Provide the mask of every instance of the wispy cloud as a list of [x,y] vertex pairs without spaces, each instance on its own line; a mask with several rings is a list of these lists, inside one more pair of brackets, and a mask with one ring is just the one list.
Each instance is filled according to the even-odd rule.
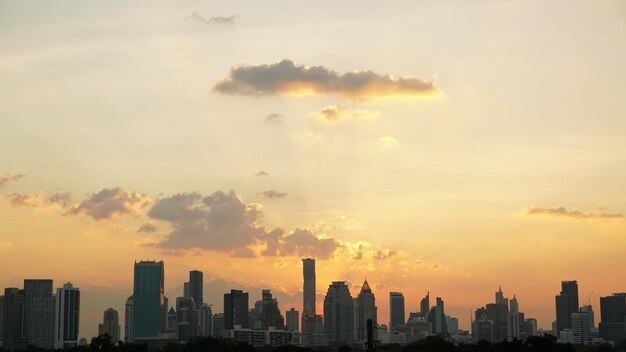
[[201,15],[198,11],[195,11],[188,17],[198,22],[206,24],[219,24],[234,25],[235,21],[240,16],[234,15],[226,17],[220,16],[211,17],[207,18]]
[[622,219],[624,218],[623,214],[619,213],[597,212],[586,212],[575,209],[571,210],[568,210],[564,207],[544,207],[533,205],[525,209],[524,213],[527,215],[541,215],[545,216],[554,217],[574,219]]
[[141,209],[153,202],[150,198],[142,194],[122,188],[117,187],[109,189],[103,189],[97,192],[89,194],[87,199],[69,209],[66,215],[72,215],[85,214],[97,220],[102,220],[111,219],[121,215],[138,215]]
[[254,175],[256,176],[269,176],[269,175],[266,171],[262,170],[261,170]]
[[287,196],[288,194],[289,193],[285,193],[274,190],[267,190],[265,191],[255,193],[258,195],[264,196],[264,197],[272,199],[277,198],[282,198]]
[[270,124],[282,124],[284,120],[284,116],[281,114],[275,113],[271,113],[266,116],[265,121]]
[[440,90],[435,83],[408,76],[396,77],[389,75],[381,75],[369,70],[353,71],[341,74],[322,66],[309,66],[299,65],[287,58],[277,63],[256,65],[236,65],[232,67],[228,75],[217,81],[212,88],[218,93],[256,96],[271,95],[286,95],[299,96],[322,95],[334,95],[344,98],[359,100],[404,97],[416,98],[421,97],[428,97],[440,94]]
[[17,180],[21,178],[25,177],[25,175],[19,174],[6,173],[4,174],[0,174],[0,186],[1,186],[11,181]]
[[141,225],[137,231],[137,232],[142,233],[152,233],[156,232],[156,227],[150,221],[146,221]]
[[341,105],[330,105],[317,112],[316,114],[319,119],[329,122],[335,122],[352,121],[370,119],[378,118],[381,114],[379,111],[375,111],[360,109],[353,109],[347,108]]
[[38,192],[34,194],[24,194],[12,192],[5,197],[8,199],[12,206],[19,207],[45,207],[55,205],[65,207],[71,198],[71,194],[67,192],[61,193],[56,193],[49,197],[46,197],[43,192]]

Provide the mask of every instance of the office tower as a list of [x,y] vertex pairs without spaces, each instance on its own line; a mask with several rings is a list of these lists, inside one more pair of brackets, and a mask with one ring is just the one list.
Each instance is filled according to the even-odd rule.
[[390,332],[394,331],[396,327],[405,323],[405,312],[404,297],[402,293],[398,292],[391,292],[389,297],[390,301],[390,322],[389,329],[390,327]]
[[133,332],[133,296],[131,296],[126,300],[125,307],[125,320],[124,343],[129,344],[134,341]]
[[591,327],[591,317],[589,312],[584,312],[579,312],[571,314],[571,321],[573,337],[573,344],[585,344],[590,341],[592,337]]
[[55,302],[53,294],[53,281],[48,279],[26,279],[24,282],[25,304],[25,327],[28,343],[36,347],[47,349],[54,347],[55,341]]
[[195,304],[200,308],[203,304],[203,273],[200,271],[194,270],[189,272],[189,285],[190,295],[194,300]]
[[445,315],[444,303],[441,297],[436,297],[436,305],[431,308],[428,314],[428,320],[431,324],[433,333],[438,334],[447,334],[447,328],[446,324]]
[[590,320],[589,324],[592,329],[595,327],[595,315],[593,309],[591,305],[585,305],[580,308],[580,312],[583,313],[588,313],[589,320]]
[[533,318],[529,318],[529,319],[524,320],[522,324],[520,326],[520,334],[524,336],[524,337],[535,336],[537,335],[537,320]]
[[175,307],[170,307],[167,317],[166,327],[165,331],[168,332],[172,333],[176,333],[177,323],[177,314],[174,308]]
[[500,286],[498,291],[495,294],[496,300],[495,298],[495,303],[498,304],[508,305],[508,299],[504,297],[503,291],[501,290],[501,286]]
[[251,313],[252,327],[254,329],[268,330],[271,327],[281,331],[284,327],[284,319],[279,309],[277,300],[272,297],[271,291],[265,288],[262,292],[262,300],[256,302],[255,307]]
[[420,302],[420,312],[424,317],[427,316],[430,307],[429,292],[427,292],[427,294]]
[[601,319],[599,326],[599,335],[605,340],[612,341],[617,344],[626,339],[626,293],[614,293],[613,296],[600,297]]
[[561,293],[555,297],[556,307],[556,317],[557,327],[556,333],[559,334],[564,328],[571,329],[571,314],[579,312],[578,289],[577,281],[564,281],[560,284],[562,285]]
[[519,305],[515,295],[509,302],[510,309],[507,318],[507,341],[511,342],[511,341],[515,340],[520,339],[521,328],[521,324],[524,320],[520,318]]
[[111,342],[116,343],[120,341],[120,333],[119,316],[117,310],[109,308],[104,311],[103,318],[103,322],[99,326],[99,335],[108,334],[111,338]]
[[16,288],[5,288],[4,295],[3,348],[10,350],[17,349],[24,349],[28,345],[28,341],[24,324],[25,302],[25,295],[24,290]]
[[490,342],[494,342],[494,335],[493,337],[494,330],[494,326],[493,321],[489,320],[487,316],[487,309],[482,307],[477,309],[475,313],[475,319],[472,326],[473,332],[476,342],[483,340]]
[[190,284],[190,282],[184,282],[183,289],[183,297],[187,297],[187,298],[191,297]]
[[225,322],[224,313],[218,313],[213,316],[213,327],[212,336],[222,336],[222,332],[225,328]]
[[211,306],[205,303],[200,307],[200,335],[205,337],[212,336],[213,326],[213,315]]
[[56,292],[56,299],[54,331],[54,344],[55,348],[67,348],[76,347],[78,343],[80,316],[80,292],[78,288],[73,287],[72,283],[68,282],[62,288],[58,288]]
[[302,260],[303,264],[303,280],[304,278],[303,287],[303,314],[309,314],[316,315],[316,284],[315,263],[315,259],[307,258]]
[[329,341],[335,341],[350,342],[354,341],[355,336],[354,331],[354,302],[347,285],[342,281],[334,281],[329,287],[324,300],[324,327],[325,333]]
[[296,332],[299,331],[299,311],[295,310],[296,309],[292,307],[289,311],[286,311],[286,320],[287,330]]
[[231,292],[224,295],[224,329],[234,329],[234,325],[239,325],[244,328],[248,328],[249,324],[248,317],[249,297],[247,292],[245,293],[240,290],[231,290]]
[[356,315],[355,319],[356,323],[356,340],[362,342],[367,342],[367,321],[371,318],[373,326],[374,330],[374,340],[377,340],[375,328],[378,324],[377,319],[377,308],[375,302],[375,297],[366,279],[355,301],[356,305]]
[[176,300],[176,334],[178,341],[185,342],[199,335],[199,312],[192,297],[178,297]]
[[167,301],[164,295],[164,261],[141,261],[134,264],[134,278],[132,311],[132,332],[133,340],[145,337],[155,337],[160,333],[164,331],[167,312]]
[[457,335],[458,333],[458,320],[456,317],[446,316],[445,315],[445,320],[448,334],[453,335]]
[[4,295],[0,296],[0,348],[4,347],[3,346],[4,336]]

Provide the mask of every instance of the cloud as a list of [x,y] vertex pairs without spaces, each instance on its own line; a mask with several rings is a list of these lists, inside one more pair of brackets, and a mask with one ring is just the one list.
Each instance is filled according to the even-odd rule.
[[119,188],[103,189],[94,193],[89,194],[87,199],[80,203],[75,205],[69,209],[66,215],[77,215],[81,213],[92,217],[97,220],[111,219],[121,215],[138,215],[141,209],[153,202],[150,198],[142,194],[118,187]]
[[282,198],[287,196],[288,194],[289,193],[285,193],[279,192],[275,190],[266,190],[268,191],[258,192],[255,194],[260,195],[271,199],[278,198]]
[[14,193],[10,193],[5,197],[8,199],[12,206],[19,207],[43,207],[55,205],[59,205],[65,207],[69,201],[71,197],[71,193],[66,192],[62,193],[56,193],[49,197],[46,197],[42,192],[38,192],[34,194],[21,194],[12,192]]
[[238,15],[234,15],[226,17],[219,16],[207,18],[201,15],[198,11],[195,11],[188,17],[198,22],[206,24],[219,24],[234,25],[235,21],[239,16]]
[[147,221],[141,225],[137,231],[137,232],[142,233],[152,233],[156,232],[156,228],[151,222]]
[[11,181],[17,180],[24,177],[26,176],[21,174],[16,174],[6,173],[4,174],[0,174],[0,186],[1,186]]
[[563,207],[553,207],[549,208],[533,205],[524,210],[525,215],[540,215],[552,217],[556,217],[574,219],[622,219],[624,218],[623,214],[619,213],[595,212],[585,212],[578,210],[574,209],[569,211]]
[[284,120],[284,116],[282,114],[274,113],[270,113],[272,114],[268,114],[265,119],[266,122],[272,124],[282,124]]
[[379,138],[379,142],[382,147],[386,149],[394,148],[400,145],[400,142],[394,137],[390,135],[386,135]]
[[317,112],[316,114],[319,119],[329,122],[335,122],[352,121],[377,118],[382,114],[378,111],[362,110],[353,110],[340,105],[330,105]]
[[269,174],[263,170],[261,170],[254,175],[256,176],[269,176]]
[[[183,193],[158,200],[147,213],[150,218],[169,222],[174,229],[155,245],[166,250],[195,249],[204,249],[225,252],[235,257],[254,257],[259,255],[274,256],[312,256],[322,259],[330,258],[335,251],[341,247],[340,241],[334,239],[315,235],[311,230],[296,230],[288,234],[280,227],[269,231],[261,224],[263,216],[262,205],[254,203],[246,203],[233,191],[226,193],[219,191],[205,197],[198,193]],[[260,251],[254,248],[266,248]]]
[[388,75],[381,75],[369,70],[361,71],[353,71],[342,74],[336,72],[322,66],[306,66],[297,64],[290,60],[284,59],[279,62],[271,64],[251,65],[236,65],[231,67],[229,74],[216,82],[213,87],[214,91],[224,94],[257,96],[274,95],[308,96],[313,95],[332,95],[355,100],[368,100],[372,99],[406,97],[413,98],[434,96],[440,94],[440,90],[434,82],[430,82],[408,76],[402,77],[395,77]]

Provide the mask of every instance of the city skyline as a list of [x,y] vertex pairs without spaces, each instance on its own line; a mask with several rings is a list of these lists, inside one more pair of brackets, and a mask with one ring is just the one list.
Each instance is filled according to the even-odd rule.
[[[302,258],[316,258],[315,314],[322,314],[324,296],[330,283],[343,280],[356,298],[366,278],[375,297],[378,322],[388,324],[390,291],[403,293],[406,313],[421,311],[420,301],[428,292],[431,307],[438,296],[445,301],[445,314],[458,318],[459,327],[467,330],[477,309],[491,302],[498,288],[519,300],[520,310],[547,330],[556,319],[555,302],[563,281],[577,280],[579,308],[589,300],[597,316],[601,310],[600,299],[626,290],[615,278],[626,277],[626,183],[626,40],[625,2],[553,1],[547,3],[450,0],[436,3],[402,0],[395,4],[321,1],[313,3],[278,0],[263,5],[256,1],[90,2],[67,0],[48,2],[0,1],[0,269],[0,287],[22,287],[24,279],[50,279],[55,290],[68,281],[80,289],[80,337],[96,336],[106,308],[116,309],[123,331],[127,300],[133,292],[133,263],[148,259],[167,263],[160,297],[174,307],[187,282],[197,301],[202,281],[202,302],[223,312],[224,294],[235,288],[249,294],[250,307],[262,298],[262,289],[270,289],[283,315],[293,306],[304,320]],[[561,298],[565,320],[575,311]],[[189,277],[189,270],[202,271],[203,277]],[[50,331],[35,338],[50,341]]]

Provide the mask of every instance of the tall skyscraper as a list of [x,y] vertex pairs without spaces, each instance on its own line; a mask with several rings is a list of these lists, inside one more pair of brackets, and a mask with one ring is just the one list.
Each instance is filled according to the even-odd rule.
[[[356,305],[356,318],[355,316],[356,324],[356,340],[362,342],[367,342],[367,320],[371,319],[373,326],[373,333],[376,335],[377,317],[377,308],[375,302],[375,297],[366,279],[355,301]],[[376,341],[376,336],[374,338]]]
[[134,278],[132,311],[132,332],[133,340],[144,337],[154,337],[165,330],[167,310],[167,301],[164,294],[164,261],[141,261],[134,264]]
[[354,302],[347,285],[342,281],[334,281],[329,287],[324,300],[324,327],[325,333],[329,341],[337,341],[350,342],[354,341],[355,336],[354,332]]
[[58,288],[56,292],[56,299],[54,333],[54,344],[55,348],[67,348],[76,347],[78,342],[80,315],[80,290],[68,282],[62,288]]
[[198,308],[202,306],[204,302],[203,301],[203,273],[200,271],[194,270],[189,272],[189,292],[195,303]]
[[3,346],[4,338],[4,297],[2,294],[0,297],[0,348],[4,347]]
[[599,326],[599,335],[606,340],[611,341],[617,344],[626,339],[626,293],[614,293],[613,296],[600,297],[601,319]]
[[3,347],[8,350],[17,349],[24,349],[28,344],[24,323],[25,299],[25,295],[24,290],[16,288],[6,288],[4,292],[4,315],[3,326]]
[[428,313],[430,307],[429,292],[427,292],[427,294],[420,302],[420,314],[425,317]]
[[278,304],[277,299],[273,298],[269,289],[264,289],[262,292],[262,300],[256,302],[250,318],[253,324],[252,328],[266,330],[272,327],[279,330],[284,329],[284,319],[280,311]]
[[303,286],[303,316],[306,314],[316,315],[316,282],[315,263],[315,259],[307,258],[302,260],[303,264],[303,277],[304,281]]
[[54,347],[55,313],[55,306],[53,294],[53,281],[49,279],[26,279],[24,282],[25,304],[25,326],[28,343],[36,347],[48,349]]
[[571,329],[571,314],[579,312],[578,287],[577,281],[564,281],[560,284],[562,285],[561,293],[555,297],[556,305],[556,315],[557,329],[556,333],[559,334],[564,329]]
[[431,308],[428,314],[428,320],[431,324],[433,333],[438,334],[447,334],[447,328],[445,316],[445,311],[444,302],[441,297],[436,297],[436,305]]
[[245,293],[240,290],[231,290],[231,292],[224,294],[224,329],[233,329],[235,325],[239,325],[244,328],[248,328],[249,322],[248,318],[249,296],[247,292]]
[[296,309],[292,307],[290,310],[286,311],[286,326],[288,331],[295,331],[293,332],[299,331],[299,311],[295,310]]
[[120,341],[120,333],[119,316],[117,310],[109,308],[104,311],[103,318],[103,323],[99,324],[99,335],[108,334],[111,338],[111,342],[116,343]]
[[402,293],[398,292],[391,292],[389,297],[390,301],[390,322],[389,327],[391,331],[397,327],[397,326],[405,324],[405,310],[404,297]]
[[134,341],[133,334],[133,297],[132,295],[126,300],[125,307],[125,312],[124,339],[124,343],[130,344]]
[[176,300],[176,335],[179,342],[186,342],[192,338],[199,336],[200,320],[199,311],[192,297],[178,297]]

